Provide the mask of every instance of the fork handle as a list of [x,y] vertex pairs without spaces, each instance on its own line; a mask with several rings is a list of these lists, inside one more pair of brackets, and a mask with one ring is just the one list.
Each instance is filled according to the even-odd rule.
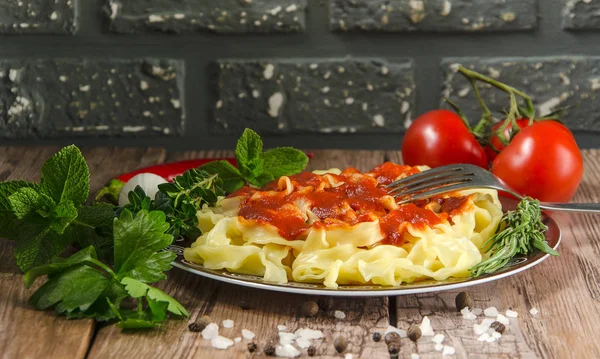
[[600,213],[600,203],[559,203],[547,202],[543,202],[539,204],[542,209],[551,210],[555,210],[573,212],[581,212],[596,213]]

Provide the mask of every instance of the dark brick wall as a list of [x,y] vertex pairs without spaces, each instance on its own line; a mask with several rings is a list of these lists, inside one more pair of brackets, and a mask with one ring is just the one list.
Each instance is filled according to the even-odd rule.
[[[243,127],[251,127],[263,134],[268,146],[287,145],[309,148],[399,148],[403,132],[420,113],[441,106],[444,95],[458,102],[473,121],[480,116],[467,83],[453,71],[458,62],[530,92],[540,113],[547,113],[557,106],[578,105],[564,119],[583,147],[600,147],[600,4],[589,0],[109,0],[0,0],[0,144],[62,144],[136,146],[166,146],[176,149],[231,148]],[[485,86],[481,92],[495,111],[505,107],[504,96]]]

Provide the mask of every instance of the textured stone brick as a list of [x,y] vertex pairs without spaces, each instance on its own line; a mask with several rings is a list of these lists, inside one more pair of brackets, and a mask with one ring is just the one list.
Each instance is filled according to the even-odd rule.
[[382,31],[386,32],[423,31],[483,31],[526,30],[535,28],[537,24],[537,0],[331,0],[331,15],[330,19],[332,28],[337,31]]
[[0,33],[15,33],[19,34],[32,33],[62,34],[71,33],[75,30],[74,17],[75,12],[73,0],[0,0]]
[[414,67],[412,60],[406,59],[390,62],[373,59],[332,60],[312,59],[298,59],[284,62],[266,60],[254,61],[222,61],[217,64],[217,99],[214,118],[211,127],[215,133],[239,133],[247,126],[265,133],[309,132],[334,133],[379,133],[401,132],[410,124],[411,114],[414,110],[415,96]]
[[599,1],[585,0],[567,0],[563,14],[563,28],[574,30],[581,29],[600,29],[600,5]]
[[172,32],[176,33],[200,31],[208,31],[220,33],[262,33],[299,32],[304,31],[306,0],[257,0],[179,1],[175,2],[171,0],[108,0],[107,12],[110,22],[110,29],[115,32],[124,33],[131,33],[153,31]]
[[136,136],[142,134],[164,135],[181,133],[183,125],[182,102],[179,83],[183,68],[180,62],[151,60],[120,60],[102,61],[66,59],[33,61],[21,60],[0,60],[0,137],[10,138],[110,135]]
[[[541,57],[539,58],[501,58],[487,59],[457,58],[445,59],[442,64],[446,74],[443,92],[443,97],[449,97],[461,107],[471,122],[476,122],[481,116],[480,110],[467,80],[454,70],[454,64],[461,64],[523,91],[533,98],[538,116],[549,114],[554,108],[563,108],[569,105],[578,105],[561,118],[570,129],[600,132],[600,57]],[[500,118],[500,111],[509,109],[508,97],[505,93],[488,86],[480,86],[482,95],[490,108]]]

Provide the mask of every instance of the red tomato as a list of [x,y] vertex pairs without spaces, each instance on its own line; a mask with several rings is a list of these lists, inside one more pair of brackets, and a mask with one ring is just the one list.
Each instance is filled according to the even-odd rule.
[[581,153],[571,132],[563,125],[558,122],[546,120],[534,124],[523,129],[515,136],[511,142],[496,158],[492,164],[492,172],[499,177],[506,183],[520,193],[543,201],[556,202],[568,202],[574,195],[580,183],[583,173],[583,162]]
[[[490,139],[490,145],[486,146],[485,150],[489,160],[492,161],[495,159],[499,152],[501,152],[506,146],[503,144],[498,135],[493,135]],[[521,129],[527,127],[529,123],[529,119],[523,119],[516,119],[517,126]],[[507,122],[504,120],[499,122],[492,127],[492,133],[496,132]],[[505,138],[509,140],[512,133],[512,125],[509,125],[504,131]],[[498,152],[493,149],[495,148]]]
[[415,120],[406,133],[402,145],[402,155],[404,164],[412,166],[423,165],[434,167],[457,163],[468,163],[487,168],[488,160],[485,151],[457,114],[447,110],[434,110],[424,114]]

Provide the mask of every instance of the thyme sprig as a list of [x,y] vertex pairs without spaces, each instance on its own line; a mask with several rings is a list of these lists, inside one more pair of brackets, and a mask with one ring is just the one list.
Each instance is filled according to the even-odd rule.
[[481,275],[495,272],[505,266],[511,259],[517,255],[526,255],[533,252],[537,249],[545,253],[557,256],[558,254],[554,249],[549,246],[545,238],[544,232],[548,229],[542,220],[542,213],[539,205],[539,201],[528,197],[524,197],[517,206],[516,210],[505,213],[497,229],[496,233],[485,242],[482,246],[483,253],[492,253],[489,258],[471,268],[471,277],[477,277]]

